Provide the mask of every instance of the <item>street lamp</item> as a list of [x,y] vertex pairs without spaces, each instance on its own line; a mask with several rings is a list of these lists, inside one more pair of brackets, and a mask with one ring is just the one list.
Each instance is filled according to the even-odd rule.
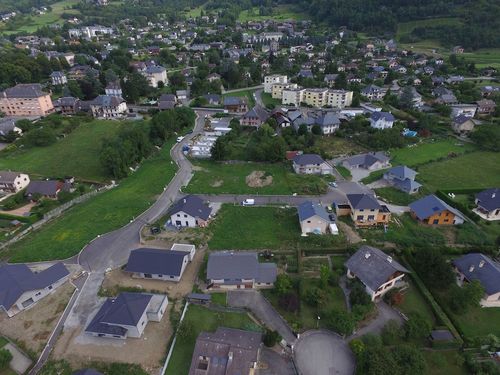
[[319,327],[319,322],[321,318],[319,317],[321,316],[317,316],[317,330]]

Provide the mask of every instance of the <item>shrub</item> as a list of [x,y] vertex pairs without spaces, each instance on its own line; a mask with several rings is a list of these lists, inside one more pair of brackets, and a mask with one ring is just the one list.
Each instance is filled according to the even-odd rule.
[[0,349],[0,370],[2,370],[8,368],[11,360],[13,359],[12,355],[8,350],[4,349]]
[[267,329],[264,336],[263,341],[265,346],[269,347],[273,347],[274,345],[280,341],[281,341],[281,337],[278,332],[269,330]]

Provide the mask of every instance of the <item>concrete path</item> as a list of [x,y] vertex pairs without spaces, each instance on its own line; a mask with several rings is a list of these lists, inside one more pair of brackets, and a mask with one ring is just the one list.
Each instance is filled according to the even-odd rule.
[[353,354],[346,343],[341,337],[334,333],[326,330],[312,330],[302,334],[298,340],[294,349],[295,362],[301,375],[350,375],[354,374],[355,366],[355,359]]
[[14,371],[19,374],[24,374],[31,365],[32,363],[31,359],[25,354],[16,346],[9,342],[1,349],[6,349],[11,353],[13,358],[10,363],[10,368]]
[[348,338],[348,342],[353,339],[364,335],[368,333],[380,334],[384,326],[391,320],[395,320],[402,325],[404,320],[400,314],[389,306],[383,301],[379,301],[376,305],[378,312],[377,317],[373,320],[366,326],[360,329]]
[[270,329],[277,331],[288,344],[291,345],[295,344],[296,338],[292,331],[286,322],[272,306],[268,300],[259,292],[254,290],[247,290],[243,291],[229,291],[227,297],[228,306],[239,307],[243,307],[249,310],[262,322]]

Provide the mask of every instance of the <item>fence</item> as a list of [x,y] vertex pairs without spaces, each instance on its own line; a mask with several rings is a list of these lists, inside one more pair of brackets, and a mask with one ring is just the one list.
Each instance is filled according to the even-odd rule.
[[42,219],[32,224],[28,227],[9,240],[1,244],[0,245],[0,251],[18,241],[24,237],[31,232],[38,229],[44,225],[48,222],[58,217],[65,211],[77,204],[83,202],[105,190],[108,190],[114,187],[116,185],[107,185],[98,189],[77,197],[50,211],[45,214]]

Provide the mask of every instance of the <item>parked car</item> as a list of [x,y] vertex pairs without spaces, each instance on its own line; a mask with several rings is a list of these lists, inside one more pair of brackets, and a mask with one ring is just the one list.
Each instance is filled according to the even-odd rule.
[[181,142],[184,138],[183,136],[179,136],[178,138],[177,136],[177,143]]
[[242,201],[242,205],[245,206],[251,206],[255,205],[255,199],[251,199],[249,198]]

